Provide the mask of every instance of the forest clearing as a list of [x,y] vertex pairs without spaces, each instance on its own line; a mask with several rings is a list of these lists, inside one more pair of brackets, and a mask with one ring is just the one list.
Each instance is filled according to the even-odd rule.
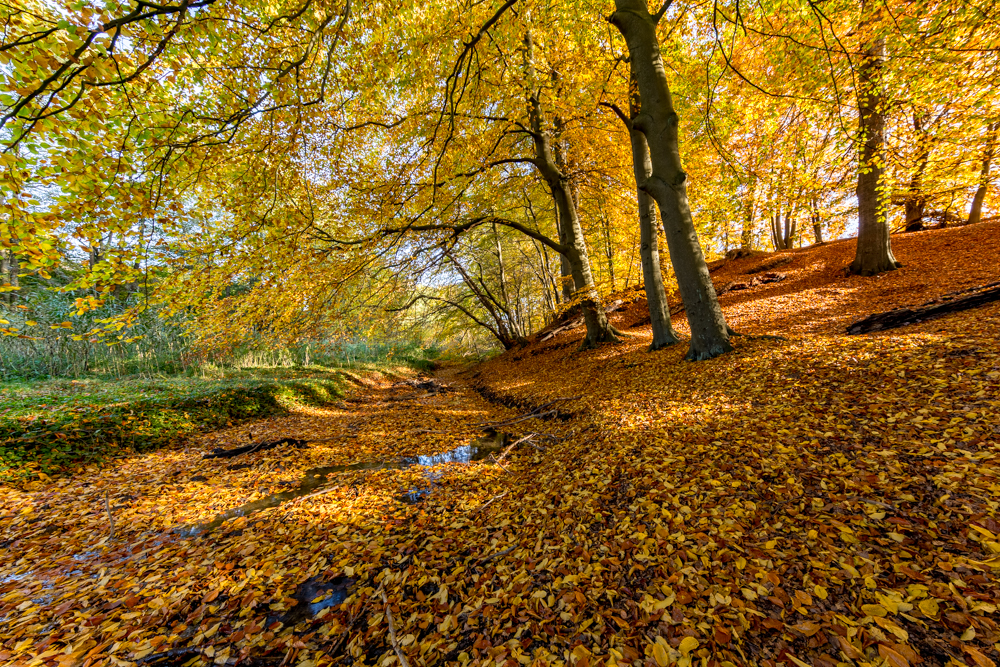
[[[750,664],[994,664],[1000,640],[996,619],[1000,541],[997,440],[1000,429],[1000,303],[887,332],[848,337],[846,325],[872,312],[925,301],[992,276],[998,224],[909,235],[896,246],[907,267],[883,276],[877,290],[837,269],[849,243],[725,262],[713,275],[729,284],[779,257],[787,280],[722,294],[725,316],[752,336],[736,337],[734,352],[707,362],[682,363],[683,348],[648,352],[651,330],[637,304],[610,315],[626,342],[577,352],[582,325],[477,366],[447,365],[429,379],[368,373],[334,407],[296,408],[292,414],[211,432],[190,442],[2,491],[3,549],[0,553],[0,656],[5,664],[248,665],[409,664],[583,665]],[[237,446],[252,450],[235,456],[205,457]],[[292,439],[266,450],[246,446]]]
[[1000,112],[1000,3],[981,0],[0,0],[0,667],[996,667],[1000,659],[1000,201],[996,189]]

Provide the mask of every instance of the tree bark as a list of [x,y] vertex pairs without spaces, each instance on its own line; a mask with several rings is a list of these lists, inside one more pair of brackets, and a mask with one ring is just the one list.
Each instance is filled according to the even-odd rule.
[[906,199],[904,203],[905,231],[910,232],[924,229],[923,219],[927,198],[923,190],[923,177],[929,162],[931,146],[931,139],[924,126],[925,119],[915,112],[913,116],[913,125],[918,137],[920,148],[917,167],[911,176]]
[[[9,277],[10,271],[10,262],[9,255],[10,251],[0,248],[0,286],[4,286],[12,284]],[[0,295],[0,301],[10,306],[12,301],[10,292],[5,292]]]
[[824,242],[822,230],[822,221],[819,210],[818,202],[814,199],[811,203],[811,220],[813,228],[814,238],[814,245],[822,245]]
[[751,176],[750,181],[747,187],[746,199],[742,203],[742,225],[740,241],[740,249],[745,252],[749,253],[753,248],[753,226],[755,210],[755,200],[756,176]]
[[988,190],[990,169],[996,142],[998,129],[1000,129],[1000,123],[992,123],[988,126],[987,139],[987,143],[984,151],[981,171],[979,180],[979,184],[973,200],[968,219],[966,224],[975,224],[981,222],[981,216],[983,203]]
[[858,230],[856,254],[849,272],[868,277],[900,267],[891,250],[890,230],[886,212],[884,192],[885,150],[885,114],[882,86],[885,38],[870,32],[876,30],[869,19],[873,0],[861,0],[862,24],[862,60],[858,72],[858,98],[860,146],[857,187],[858,213]]
[[686,191],[687,176],[681,165],[678,140],[678,117],[674,108],[660,52],[654,17],[650,15],[645,0],[615,0],[616,10],[610,19],[626,40],[638,84],[641,100],[641,110],[633,125],[646,136],[651,162],[651,175],[641,187],[655,200],[659,208],[670,255],[691,329],[691,342],[687,360],[708,359],[732,350],[729,331],[710,277],[691,214]]
[[588,332],[582,344],[583,349],[595,347],[603,343],[619,342],[618,332],[609,322],[600,301],[600,297],[593,280],[588,252],[569,179],[556,163],[549,137],[545,130],[540,100],[534,82],[533,43],[529,32],[525,36],[526,55],[528,74],[528,112],[534,149],[533,163],[549,187],[555,203],[560,226],[560,245],[566,250],[562,254],[568,263],[576,289],[573,296],[580,302]]
[[630,134],[636,178],[640,231],[640,253],[644,287],[651,320],[653,339],[649,349],[652,351],[664,348],[680,342],[680,338],[672,326],[660,263],[656,222],[655,204],[651,197],[639,187],[649,176],[651,169],[645,136],[639,131],[631,129]]
[[607,105],[615,111],[629,132],[636,186],[640,231],[640,255],[644,286],[652,327],[653,339],[649,350],[654,351],[680,342],[679,336],[672,326],[667,298],[663,283],[659,252],[654,200],[641,187],[651,175],[652,167],[645,135],[636,129],[633,122],[640,112],[640,98],[634,73],[631,77],[629,116],[613,105]]

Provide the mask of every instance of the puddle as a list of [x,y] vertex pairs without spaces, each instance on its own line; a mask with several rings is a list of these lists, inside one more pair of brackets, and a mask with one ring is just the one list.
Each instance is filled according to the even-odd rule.
[[[185,537],[193,537],[211,532],[230,519],[247,516],[262,510],[279,506],[286,502],[313,492],[329,483],[331,475],[346,472],[369,470],[401,470],[413,467],[430,467],[448,463],[466,464],[485,460],[492,454],[499,454],[512,441],[509,434],[491,430],[470,444],[461,446],[439,454],[404,458],[396,461],[362,462],[346,465],[320,467],[307,470],[304,478],[296,488],[271,495],[224,512],[208,523],[178,528],[177,533]],[[396,497],[401,503],[414,504],[421,502],[434,488],[437,475],[425,472],[424,478],[429,482],[428,486],[410,489]]]
[[283,614],[268,616],[265,626],[269,626],[275,622],[280,622],[286,626],[291,626],[318,615],[322,610],[339,605],[345,601],[350,594],[356,580],[345,577],[337,577],[329,581],[324,581],[318,576],[314,576],[299,585],[292,597],[299,603]]

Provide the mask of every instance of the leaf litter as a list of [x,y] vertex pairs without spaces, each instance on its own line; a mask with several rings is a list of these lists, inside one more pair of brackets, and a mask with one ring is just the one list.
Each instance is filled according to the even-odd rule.
[[[394,665],[403,657],[412,665],[751,665],[994,665],[1000,658],[997,612],[1000,541],[998,464],[1000,360],[995,334],[1000,318],[997,304],[906,328],[851,338],[840,333],[850,320],[966,287],[964,256],[931,264],[930,234],[897,242],[906,267],[873,283],[806,268],[836,258],[837,244],[797,254],[791,279],[725,294],[723,304],[737,329],[736,352],[708,362],[684,364],[682,347],[648,354],[648,327],[632,327],[625,343],[582,353],[567,344],[581,333],[571,330],[473,369],[445,368],[430,386],[369,380],[335,409],[303,408],[295,415],[209,434],[195,443],[3,491],[0,570],[0,662],[30,665]],[[196,532],[182,532],[252,502],[300,488],[309,469],[393,461],[397,467],[332,471],[309,492]],[[487,423],[510,435],[480,461],[402,464],[473,445]],[[201,457],[211,451],[286,438],[309,445],[247,452],[233,462]],[[616,315],[618,328],[627,328],[635,309]],[[432,485],[412,504],[403,495]]]

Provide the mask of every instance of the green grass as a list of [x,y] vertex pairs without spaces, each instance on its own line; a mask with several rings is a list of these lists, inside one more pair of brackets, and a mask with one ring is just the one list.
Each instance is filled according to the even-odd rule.
[[0,483],[24,482],[43,474],[54,475],[122,453],[146,451],[175,444],[194,433],[287,412],[292,404],[324,405],[342,396],[349,382],[350,372],[317,366],[288,368],[210,371],[218,377],[173,377],[157,379],[109,379],[57,380],[0,383]]

